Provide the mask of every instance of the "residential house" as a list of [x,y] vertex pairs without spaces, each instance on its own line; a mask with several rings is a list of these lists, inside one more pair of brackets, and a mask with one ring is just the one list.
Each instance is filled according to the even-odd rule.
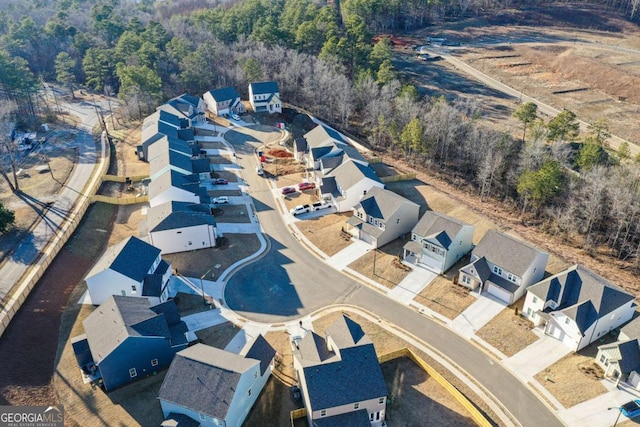
[[636,384],[633,386],[638,386],[640,366],[640,345],[637,339],[623,341],[619,341],[609,344],[599,346],[596,358],[596,362],[603,370],[604,376],[616,379],[619,381],[624,381],[636,378]]
[[154,246],[136,237],[132,236],[107,249],[85,278],[91,300],[94,305],[100,305],[109,299],[113,295],[146,297],[153,305],[167,300],[168,294],[167,286],[172,274],[171,265],[161,258],[161,250]]
[[324,338],[310,330],[298,343],[294,353],[294,366],[307,412],[308,424],[320,427],[326,426],[369,425],[377,427],[384,425],[388,392],[373,344],[356,322],[344,315],[328,328]]
[[525,294],[526,288],[543,279],[549,256],[550,255],[522,241],[495,230],[489,230],[474,249],[471,254],[470,263],[459,270],[458,283],[473,290],[478,289],[487,293],[508,304],[512,304]]
[[640,316],[637,316],[620,328],[618,339],[620,341],[625,341],[637,338],[640,338]]
[[267,112],[270,114],[277,113],[281,113],[282,111],[279,88],[277,82],[273,81],[268,82],[263,82],[251,83],[249,86],[249,99],[251,106],[255,112]]
[[353,216],[347,220],[346,231],[376,248],[380,247],[411,231],[418,221],[420,206],[389,190],[373,186],[353,209]]
[[174,417],[178,414],[188,417],[203,426],[211,426],[240,427],[260,394],[271,373],[273,359],[276,352],[260,334],[245,356],[240,355],[202,344],[197,344],[178,353],[172,363],[159,391],[159,399],[165,418]]
[[573,350],[577,351],[630,320],[633,316],[636,306],[632,295],[595,273],[580,265],[574,265],[566,270],[545,279],[528,289],[522,312],[537,326],[544,325],[545,333],[561,341]]
[[[369,165],[362,155],[352,146],[347,141],[339,132],[323,124],[320,124],[313,129],[305,134],[303,138],[297,143],[303,145],[302,140],[306,143],[305,155],[304,157],[307,167],[322,171],[323,174],[326,174],[346,160],[351,159],[364,165]],[[294,149],[294,153],[298,151],[301,147]]]
[[204,101],[199,97],[190,95],[185,93],[177,97],[173,98],[166,103],[156,108],[157,111],[166,111],[179,117],[187,119],[189,122],[189,126],[194,126],[201,123],[206,123],[206,113]]
[[163,138],[148,147],[150,177],[151,181],[169,170],[174,170],[184,175],[203,174],[208,177],[211,170],[210,161],[207,157],[190,156],[185,146],[178,147],[176,144],[175,149],[170,149],[168,144],[162,144]]
[[364,195],[374,187],[380,188],[384,188],[384,185],[373,169],[368,166],[356,161],[350,159],[345,161],[333,170],[330,175],[326,176],[321,179],[320,192],[323,199],[328,201],[336,207],[338,212],[345,212],[353,209]]
[[216,222],[213,216],[209,205],[175,201],[169,201],[162,204],[149,208],[147,215],[147,231],[151,244],[160,249],[162,254],[182,252],[206,248],[215,247],[217,235],[216,228]]
[[167,368],[178,351],[185,349],[188,344],[186,336],[187,326],[180,318],[175,302],[171,300],[152,307],[147,299],[115,295],[110,297],[83,321],[85,334],[74,338],[72,344],[77,361],[84,374],[101,379],[97,382],[102,385],[106,391],[111,391],[138,379],[153,375]]
[[149,182],[147,192],[149,196],[149,204],[152,207],[171,201],[181,201],[196,204],[202,203],[206,204],[210,203],[210,198],[207,193],[206,188],[200,186],[200,182],[198,176],[194,175],[185,175],[173,169],[169,169]]
[[226,114],[241,114],[246,111],[239,95],[234,87],[226,87],[212,90],[205,93],[203,97],[207,110],[213,114],[219,116]]
[[404,247],[404,261],[423,265],[436,273],[441,274],[447,271],[473,248],[473,235],[475,230],[474,226],[463,222],[455,218],[433,211],[427,211],[412,230],[411,240]]
[[137,152],[140,159],[147,161],[149,157],[148,154],[148,146],[165,137],[172,141],[177,140],[187,142],[197,154],[197,144],[193,143],[195,138],[193,128],[181,126],[188,126],[188,121],[165,111],[158,111],[144,119],[141,131],[141,143],[137,148]]

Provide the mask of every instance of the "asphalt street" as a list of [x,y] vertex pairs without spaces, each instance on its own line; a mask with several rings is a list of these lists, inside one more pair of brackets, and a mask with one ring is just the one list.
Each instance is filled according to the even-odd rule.
[[284,224],[266,180],[253,173],[257,160],[253,154],[254,144],[236,146],[250,194],[254,199],[258,218],[271,243],[270,251],[258,260],[246,266],[230,279],[225,289],[225,298],[229,307],[248,319],[260,322],[281,322],[307,314],[327,305],[342,303],[355,305],[374,313],[408,332],[429,345],[464,370],[499,400],[524,427],[563,426],[561,422],[528,388],[501,365],[468,341],[447,328],[407,307],[397,303],[376,291],[360,284],[326,265],[303,246],[293,235],[290,229]]

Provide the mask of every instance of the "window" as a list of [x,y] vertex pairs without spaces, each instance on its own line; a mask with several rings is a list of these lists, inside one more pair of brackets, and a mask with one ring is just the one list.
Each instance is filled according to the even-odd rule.
[[200,420],[205,420],[205,415],[201,413],[199,415]]
[[379,404],[383,404],[385,400],[385,399],[386,398],[382,397],[380,398],[379,399]]
[[565,319],[565,323],[568,324],[570,323],[570,321],[569,317],[566,317]]
[[130,368],[129,371],[130,378],[133,378],[137,376],[137,373],[136,368]]
[[537,297],[534,296],[532,300],[532,303],[537,303]]
[[192,241],[188,241],[188,245],[192,245]]
[[136,293],[137,289],[135,285],[133,285],[131,286],[132,290],[132,293]]
[[603,353],[600,357],[600,362],[605,363],[606,359],[606,357]]
[[321,409],[320,416],[326,416],[326,411],[324,408],[322,411]]
[[412,241],[416,241],[417,239],[417,235],[414,233],[412,233],[411,241],[412,239]]
[[530,317],[532,316],[532,312],[533,313],[531,308],[527,308],[527,316]]
[[156,358],[157,359],[152,359],[151,362],[151,366],[157,366],[158,364],[158,359]]
[[503,270],[499,267],[498,266],[494,266],[493,268],[493,272],[496,274],[501,276],[503,274]]
[[399,224],[400,220],[399,217],[396,221],[396,224]]
[[468,285],[471,285],[471,280],[468,276],[464,275],[462,275],[462,282]]
[[250,388],[248,391],[248,396],[251,396],[252,392],[252,391]]
[[182,231],[177,231],[177,234],[182,234]]
[[517,282],[517,280],[516,276],[510,273],[507,273],[507,279],[512,282],[515,283]]
[[254,378],[258,378],[258,371],[255,371],[254,376]]
[[354,410],[360,409],[359,408],[359,403],[355,403],[354,406]]

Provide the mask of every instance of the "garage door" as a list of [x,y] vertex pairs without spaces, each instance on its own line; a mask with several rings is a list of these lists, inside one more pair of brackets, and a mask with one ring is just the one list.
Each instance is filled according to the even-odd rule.
[[364,232],[363,233],[361,229],[360,231],[360,239],[367,243],[373,244],[374,242],[374,238],[370,235]]
[[442,262],[441,262],[430,257],[422,255],[420,263],[427,267],[429,269],[439,274],[442,272]]
[[487,293],[491,295],[508,304],[510,304],[511,300],[511,293],[510,293],[503,289],[491,283],[488,283],[487,290],[486,288]]

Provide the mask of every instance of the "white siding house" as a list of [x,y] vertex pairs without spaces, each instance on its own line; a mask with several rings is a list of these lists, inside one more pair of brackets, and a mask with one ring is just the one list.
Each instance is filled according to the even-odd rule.
[[420,206],[391,191],[377,187],[372,187],[354,208],[352,217],[347,220],[347,231],[359,239],[371,244],[375,248],[380,247],[411,231],[418,221]]
[[508,304],[512,304],[525,294],[526,288],[543,279],[549,255],[530,245],[500,232],[493,230],[489,230],[472,252],[470,263],[459,270],[458,283],[473,290],[478,288]]
[[411,241],[404,246],[404,259],[409,262],[420,264],[439,274],[447,271],[473,248],[473,236],[475,229],[474,225],[467,224],[452,217],[432,211],[427,211],[412,230]]
[[207,92],[203,95],[204,102],[208,111],[215,115],[219,116],[236,113],[240,114],[245,112],[245,108],[241,101],[241,99],[235,88],[230,87],[229,87],[215,89]]
[[170,265],[161,258],[160,249],[132,236],[107,249],[85,278],[90,298],[94,305],[102,304],[113,295],[144,297],[148,298],[152,305],[165,301],[168,297],[167,285],[172,273]]
[[279,90],[277,82],[273,81],[268,82],[263,82],[251,83],[249,86],[249,100],[252,107],[255,112],[281,113],[282,109]]
[[172,414],[182,414],[196,421],[202,426],[221,427],[241,427],[251,408],[259,396],[271,373],[275,351],[260,334],[245,356],[240,355],[202,344],[197,344],[179,352],[172,363],[159,391],[159,398],[164,417],[172,419]]
[[203,199],[203,191],[198,182],[193,180],[193,177],[184,175],[174,170],[167,170],[149,183],[147,193],[149,197],[150,206],[152,207],[172,201],[181,201],[196,204],[207,201]]
[[561,341],[571,349],[577,351],[630,320],[636,308],[634,296],[580,265],[575,265],[566,270],[529,287],[522,312],[537,326],[544,325],[545,333]]
[[320,191],[322,198],[336,206],[338,212],[344,212],[352,210],[359,202],[362,197],[374,187],[384,188],[384,184],[380,180],[373,169],[368,166],[356,161],[349,159],[333,170],[330,175],[325,177],[321,180]]

